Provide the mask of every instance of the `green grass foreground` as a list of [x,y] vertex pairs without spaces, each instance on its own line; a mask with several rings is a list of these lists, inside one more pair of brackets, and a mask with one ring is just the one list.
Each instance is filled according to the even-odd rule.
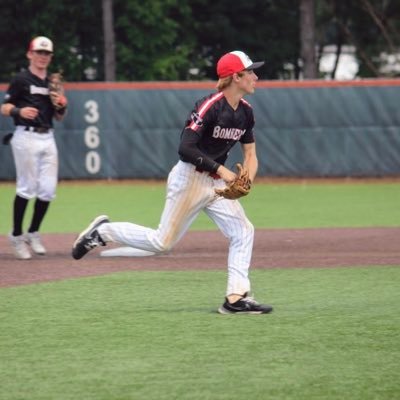
[[[400,226],[400,183],[319,184],[315,183],[283,184],[271,183],[269,184],[256,184],[250,195],[241,201],[249,218],[257,228],[288,228],[333,227]],[[107,214],[114,221],[129,221],[151,227],[157,227],[164,204],[165,182],[119,184],[103,182],[92,184],[60,182],[57,197],[51,206],[42,227],[42,232],[59,233],[80,232],[96,215]],[[15,194],[14,184],[4,183],[0,185],[1,198],[0,209],[0,234],[6,234],[10,231],[12,202]],[[193,230],[215,229],[214,224],[202,213],[192,226]],[[28,225],[33,202],[30,202],[25,225]]]
[[224,291],[225,273],[220,271],[186,272],[133,272],[5,289],[0,290],[1,340],[0,399],[58,400],[65,399],[107,400],[134,399],[162,400],[179,399],[240,399],[262,400],[271,399],[310,400],[314,399],[391,400],[399,398],[400,390],[399,292],[400,269],[395,267],[373,268],[265,270],[253,270],[252,276],[257,297],[275,306],[274,314],[261,316],[221,316],[214,311],[222,300],[217,294]]

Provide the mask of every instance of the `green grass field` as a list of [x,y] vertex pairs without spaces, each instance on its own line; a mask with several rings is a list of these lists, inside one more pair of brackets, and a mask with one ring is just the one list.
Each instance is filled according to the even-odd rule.
[[[255,185],[252,194],[242,200],[248,216],[257,228],[290,228],[335,227],[400,226],[400,183],[390,183],[370,184],[366,183],[348,184],[329,184],[302,183],[300,184],[271,184]],[[157,227],[164,203],[165,186],[163,182],[118,185],[105,182],[87,185],[61,182],[58,189],[57,197],[51,206],[42,228],[42,232],[79,232],[95,216],[107,213],[113,221],[131,221],[153,227]],[[0,184],[1,201],[0,206],[0,233],[5,234],[9,232],[11,221],[11,209],[15,191],[14,184]],[[213,223],[203,214],[193,224],[192,229],[215,229]],[[28,214],[26,220],[28,225]]]
[[[153,400],[188,399],[311,400],[315,399],[392,400],[400,398],[400,318],[398,309],[400,302],[400,260],[398,266],[358,268],[252,270],[251,277],[256,297],[274,304],[274,314],[262,316],[220,316],[215,311],[225,290],[226,271],[144,272],[134,271],[94,277],[0,289],[0,400],[94,399],[98,400],[147,399]],[[258,185],[250,196],[242,201],[256,228],[400,226],[400,184],[281,184]],[[43,227],[45,232],[79,232],[96,214],[107,213],[114,220],[129,220],[155,227],[163,207],[164,184],[114,186],[105,184],[84,186],[61,182],[58,194]],[[1,234],[7,233],[14,186],[1,184]],[[192,229],[215,229],[205,217],[200,217]]]

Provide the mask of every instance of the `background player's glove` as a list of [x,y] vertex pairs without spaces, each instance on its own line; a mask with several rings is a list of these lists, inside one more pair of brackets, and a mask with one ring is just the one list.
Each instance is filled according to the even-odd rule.
[[67,104],[67,99],[64,94],[63,77],[61,73],[52,73],[49,77],[49,93],[51,101],[55,109],[59,111],[66,108]]
[[236,179],[232,182],[224,189],[215,189],[216,194],[225,198],[233,200],[245,196],[250,192],[251,186],[251,181],[249,177],[249,173],[248,169],[244,167],[241,163],[237,163],[236,168],[238,169],[238,173]]

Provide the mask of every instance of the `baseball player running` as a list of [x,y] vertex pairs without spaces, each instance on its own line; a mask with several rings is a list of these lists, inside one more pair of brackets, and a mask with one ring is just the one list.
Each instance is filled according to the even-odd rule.
[[[179,241],[202,210],[210,217],[229,240],[228,271],[228,279],[225,300],[218,310],[222,314],[265,314],[273,311],[271,306],[258,303],[250,295],[249,268],[253,249],[254,227],[248,219],[238,199],[242,195],[247,194],[256,175],[258,164],[256,153],[255,137],[253,133],[254,119],[252,107],[243,97],[254,92],[258,77],[253,70],[262,66],[264,62],[253,62],[243,51],[233,51],[222,56],[217,63],[217,72],[218,76],[217,91],[197,101],[182,131],[179,152],[180,159],[168,175],[166,201],[158,229],[153,229],[126,222],[117,222],[111,223],[106,215],[99,216],[79,235],[73,245],[72,256],[76,259],[80,259],[91,250],[99,246],[105,246],[107,242],[115,242],[148,252],[157,254],[169,251]],[[239,141],[243,152],[243,166],[238,174],[224,166],[230,149]]]
[[[49,91],[49,80],[47,74],[47,69],[51,61],[53,53],[53,44],[51,40],[40,35],[31,41],[27,53],[29,64],[28,69],[19,73],[12,79],[5,96],[1,109],[3,115],[12,117],[16,127],[11,140],[11,144],[16,170],[16,194],[13,206],[13,228],[9,238],[16,257],[20,259],[28,259],[32,258],[28,245],[36,254],[44,255],[46,250],[41,241],[39,234],[39,229],[49,206],[50,201],[55,197],[58,171],[58,157],[56,145],[53,134],[53,118],[60,121],[64,118],[67,104],[66,97],[59,93],[53,93]],[[26,236],[23,232],[23,221],[28,201],[36,197],[32,219]]]

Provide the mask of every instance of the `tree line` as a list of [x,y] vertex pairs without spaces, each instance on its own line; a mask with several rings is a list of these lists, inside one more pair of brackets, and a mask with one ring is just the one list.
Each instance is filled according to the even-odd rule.
[[0,82],[8,82],[13,73],[27,67],[26,52],[30,38],[39,35],[47,36],[54,41],[55,51],[52,68],[63,72],[68,81],[144,81],[203,80],[216,79],[215,62],[225,52],[237,49],[246,51],[253,60],[265,60],[266,64],[260,72],[260,79],[299,79],[322,78],[319,67],[324,48],[329,45],[333,47],[336,61],[328,77],[334,79],[339,58],[346,45],[354,48],[359,68],[357,76],[362,78],[400,75],[400,26],[400,2],[396,0],[135,0],[46,0],[1,0],[0,29],[1,47]]

